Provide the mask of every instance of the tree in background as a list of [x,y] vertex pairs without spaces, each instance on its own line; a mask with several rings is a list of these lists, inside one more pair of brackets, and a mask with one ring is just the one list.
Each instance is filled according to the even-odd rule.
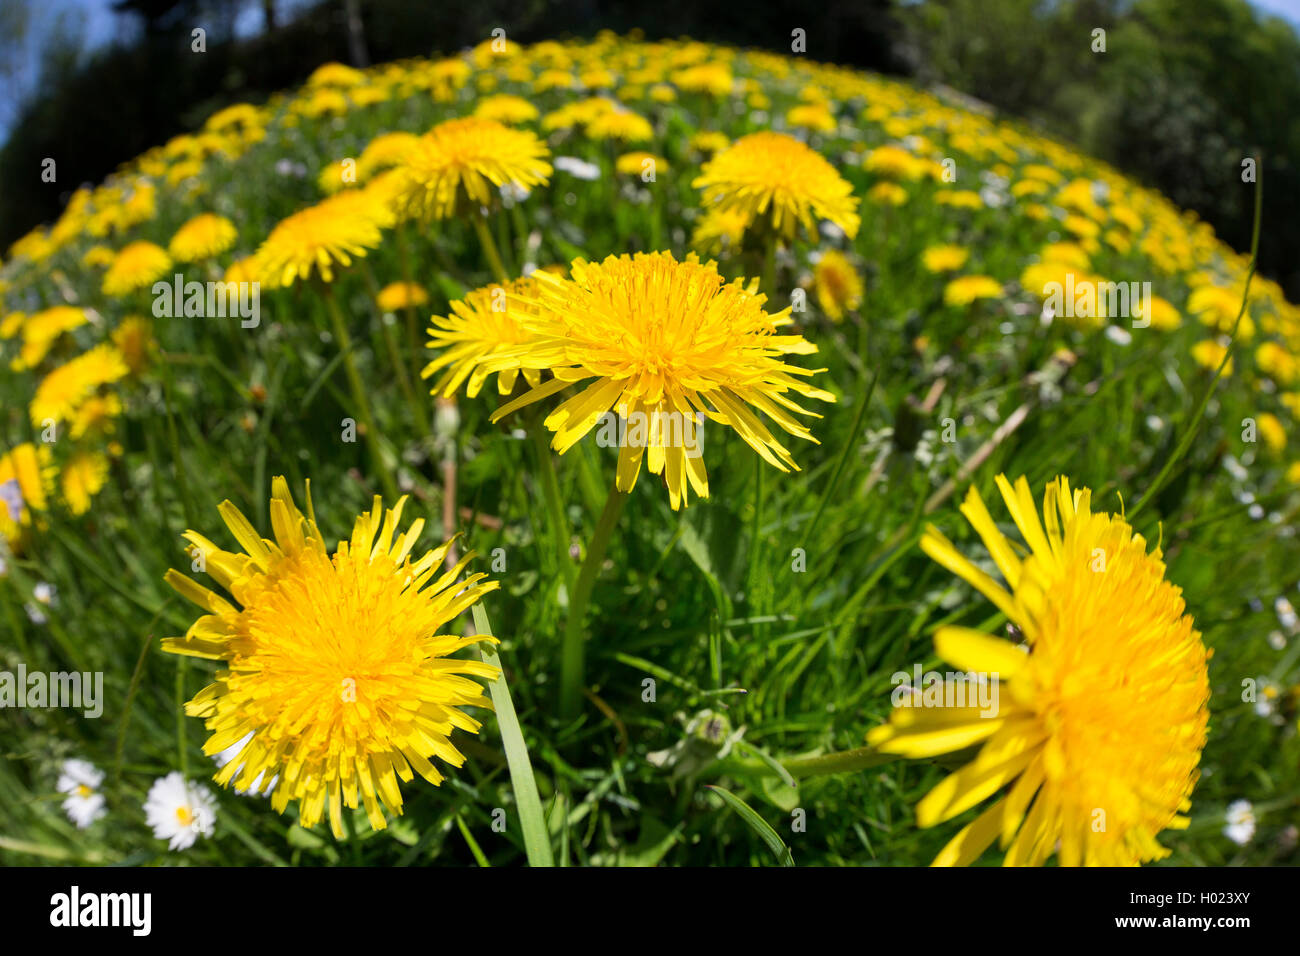
[[[1291,26],[1277,17],[1261,17],[1245,0],[1080,0],[1050,4],[1028,0],[933,0],[900,8],[910,39],[918,54],[917,73],[922,82],[941,82],[975,95],[1109,162],[1207,219],[1225,240],[1239,249],[1249,248],[1253,200],[1241,178],[1243,158],[1260,155],[1268,199],[1260,257],[1263,270],[1283,283],[1293,299],[1300,298],[1300,125],[1300,40]],[[1093,30],[1105,29],[1105,52],[1094,52]]]

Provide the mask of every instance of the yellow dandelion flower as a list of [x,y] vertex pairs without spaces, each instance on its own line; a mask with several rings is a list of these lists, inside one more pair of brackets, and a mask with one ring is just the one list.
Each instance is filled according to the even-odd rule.
[[1066,216],[1062,223],[1063,227],[1068,231],[1085,240],[1094,239],[1100,234],[1100,226],[1090,218],[1075,214],[1071,214]]
[[943,295],[945,304],[959,307],[969,305],[978,299],[990,299],[1000,297],[1003,290],[1001,284],[991,277],[983,275],[969,275],[951,280],[945,287]]
[[613,139],[623,142],[645,142],[654,138],[654,129],[648,120],[636,113],[619,107],[601,112],[586,125],[588,135],[597,140]]
[[1046,183],[1036,179],[1023,179],[1014,183],[1010,190],[1012,195],[1017,198],[1023,198],[1027,196],[1040,196],[1048,194],[1051,190],[1050,186]]
[[71,514],[79,516],[89,511],[93,497],[98,494],[106,482],[108,473],[108,460],[101,452],[83,450],[75,453],[61,468],[59,476],[62,497]]
[[81,263],[87,268],[105,268],[113,263],[116,253],[109,247],[102,244],[97,244],[90,247],[82,256]]
[[141,180],[134,184],[121,204],[121,212],[117,222],[117,228],[122,231],[153,219],[156,213],[156,188],[146,181]]
[[882,181],[871,187],[867,194],[867,198],[876,205],[901,206],[907,201],[908,195],[903,186],[891,181]]
[[417,284],[404,282],[394,282],[384,287],[376,296],[376,302],[380,309],[387,312],[394,312],[408,308],[421,306],[427,303],[429,299],[427,292]]
[[382,240],[380,210],[370,208],[365,200],[358,202],[356,192],[350,191],[336,195],[291,215],[277,224],[255,254],[254,265],[260,282],[268,288],[287,287],[299,280],[307,280],[315,270],[324,282],[333,282],[335,266],[349,266],[354,257],[361,258],[380,245]]
[[935,201],[941,205],[946,205],[961,209],[978,210],[984,208],[984,203],[979,193],[972,190],[944,190],[938,192],[935,197]]
[[969,250],[963,247],[949,244],[932,246],[924,250],[922,254],[922,263],[925,269],[932,273],[950,272],[961,268],[969,258]]
[[808,129],[819,132],[834,132],[838,126],[836,119],[828,107],[820,103],[808,103],[793,107],[786,112],[786,123],[792,127]]
[[222,280],[227,283],[259,282],[259,272],[256,255],[241,258],[232,263],[226,270]]
[[1256,362],[1260,369],[1278,384],[1285,387],[1295,381],[1300,367],[1292,353],[1284,346],[1276,342],[1269,341],[1261,344],[1256,350]]
[[704,155],[712,155],[726,149],[731,144],[731,140],[724,133],[708,130],[702,130],[692,135],[687,143],[691,150]]
[[[1213,340],[1202,340],[1194,345],[1191,350],[1191,354],[1195,362],[1202,367],[1212,372],[1218,368],[1227,353],[1227,347],[1219,341]],[[1231,375],[1233,370],[1233,359],[1229,358],[1223,370],[1223,375]]]
[[669,167],[666,159],[644,151],[634,151],[618,156],[615,163],[616,171],[622,174],[640,176],[648,173],[652,175],[668,171]]
[[228,218],[211,213],[205,213],[192,218],[178,229],[168,246],[168,254],[177,262],[197,262],[213,258],[230,248],[238,237],[235,226]]
[[1070,266],[1079,271],[1087,271],[1090,267],[1090,258],[1087,252],[1078,244],[1069,242],[1055,242],[1047,245],[1040,251],[1040,259],[1044,262],[1058,263]]
[[728,208],[716,207],[707,211],[700,218],[692,235],[691,247],[708,254],[716,254],[725,250],[736,250],[740,248],[751,221],[750,214],[742,208]]
[[499,94],[481,99],[472,114],[477,118],[494,121],[508,125],[515,125],[533,121],[540,116],[540,112],[532,103],[520,96],[509,94]]
[[52,454],[47,443],[36,446],[31,443],[22,443],[0,457],[0,486],[6,493],[0,501],[0,537],[8,542],[11,548],[17,550],[23,530],[33,523],[32,512],[46,511],[48,499],[53,492],[56,468],[52,465]]
[[25,312],[13,312],[4,316],[3,320],[0,320],[0,339],[10,339],[17,335],[22,329],[27,317]]
[[49,240],[46,230],[42,227],[37,227],[13,243],[9,248],[9,258],[14,259],[25,259],[33,263],[38,263],[49,257],[55,250],[55,244]]
[[1258,432],[1269,452],[1275,455],[1279,454],[1285,449],[1287,442],[1287,432],[1285,427],[1277,416],[1268,411],[1257,416],[1256,422]]
[[840,322],[845,314],[860,307],[863,296],[863,283],[857,271],[844,254],[835,250],[825,251],[814,267],[814,288],[822,310],[833,322]]
[[825,158],[794,138],[780,133],[765,131],[744,136],[709,161],[692,184],[703,191],[702,201],[705,208],[744,212],[752,224],[757,217],[769,215],[774,229],[790,239],[800,223],[811,235],[816,233],[816,219],[830,220],[852,239],[859,229],[858,200],[851,187]]
[[494,189],[512,182],[529,189],[548,183],[552,168],[545,160],[550,155],[543,142],[531,132],[509,128],[496,121],[470,117],[441,123],[420,139],[397,169],[394,191],[394,207],[403,215],[423,219],[448,219],[467,203],[484,206],[492,205]]
[[117,347],[104,343],[56,368],[43,378],[37,387],[29,408],[32,424],[39,426],[48,419],[58,422],[71,420],[82,402],[98,387],[120,380],[128,373],[128,369]]
[[703,93],[713,97],[722,97],[730,93],[734,84],[733,75],[729,67],[721,63],[708,63],[688,67],[672,74],[669,79],[677,88],[685,92]]
[[1181,324],[1182,318],[1177,309],[1169,302],[1161,297],[1152,295],[1148,301],[1149,314],[1143,317],[1150,321],[1151,327],[1162,331],[1171,331],[1178,328]]
[[358,85],[364,81],[365,77],[364,73],[354,68],[338,62],[329,62],[317,67],[307,79],[306,85],[310,87],[333,87],[345,89]]
[[297,800],[301,826],[311,828],[327,813],[334,836],[343,838],[343,808],[364,805],[372,828],[386,828],[384,808],[401,815],[403,802],[397,779],[412,781],[414,770],[435,786],[444,778],[429,758],[460,767],[465,759],[449,739],[455,728],[475,734],[481,725],[460,708],[491,706],[472,677],[496,679],[499,670],[483,662],[450,657],[456,650],[493,638],[481,634],[463,638],[439,631],[498,584],[479,573],[460,579],[471,555],[440,575],[450,541],[414,560],[410,555],[425,522],[416,519],[405,533],[397,534],[406,497],[385,513],[377,496],[372,510],[358,517],[350,537],[329,554],[308,495],[306,516],[296,507],[283,477],[274,480],[270,509],[274,540],[264,539],[230,501],[218,509],[244,553],[224,551],[195,531],[186,531],[190,549],[233,602],[173,570],[165,578],[178,592],[205,611],[183,638],[164,639],[163,650],[224,662],[214,681],[185,706],[187,714],[202,717],[211,733],[203,748],[210,756],[249,738],[240,751],[213,779],[247,789],[259,775],[280,776],[271,801],[278,813]]
[[[444,369],[444,373],[431,389],[431,394],[449,398],[465,383],[468,397],[476,396],[492,370],[497,371],[498,394],[507,395],[513,391],[520,371],[518,363],[492,369],[484,365],[491,360],[514,353],[518,348],[534,339],[534,334],[525,324],[526,319],[536,317],[537,280],[530,276],[504,284],[495,284],[474,290],[461,299],[451,302],[450,316],[433,316],[428,348],[444,350],[422,370],[422,377],[427,378]],[[541,382],[540,371],[529,367],[522,371],[529,387],[537,387]]]
[[561,69],[548,69],[539,74],[533,86],[534,90],[539,93],[555,89],[570,89],[574,86],[575,80],[573,76],[569,71]]
[[128,244],[119,251],[103,277],[102,290],[106,296],[119,297],[149,286],[162,277],[174,266],[167,252],[159,246],[151,242],[140,240]]
[[418,145],[419,137],[411,132],[397,131],[379,135],[369,143],[357,158],[356,165],[356,173],[358,181],[367,181],[378,171],[398,166],[410,151]]
[[317,176],[316,182],[322,193],[328,196],[333,195],[341,190],[358,184],[357,165],[355,160],[348,158],[326,163],[321,169]]
[[148,367],[155,346],[150,322],[146,319],[138,316],[127,316],[113,332],[111,338],[131,374],[138,375]]
[[1300,486],[1300,460],[1290,464],[1285,474],[1285,481],[1290,484]]
[[56,341],[64,334],[85,324],[89,320],[85,310],[72,306],[55,306],[27,316],[21,327],[23,342],[19,354],[10,366],[16,371],[34,367],[42,362]]
[[668,252],[607,257],[601,264],[575,259],[569,279],[535,272],[538,288],[537,340],[485,365],[487,371],[512,365],[550,371],[555,377],[497,410],[492,421],[578,382],[595,379],[549,414],[543,423],[556,434],[551,445],[562,455],[614,409],[629,427],[618,441],[617,487],[624,492],[633,489],[644,456],[650,473],[664,476],[673,510],[689,503],[689,491],[708,497],[708,483],[699,443],[703,419],[733,428],[765,461],[784,472],[799,467],[754,411],[760,411],[791,435],[816,442],[809,430],[790,413],[818,416],[793,401],[789,393],[831,402],[835,396],[802,380],[815,372],[786,363],[783,355],[815,353],[817,347],[798,334],[780,334],[779,329],[792,324],[789,307],[772,315],[763,310],[767,297],[757,292],[757,281],[726,283],[713,262],[701,264],[693,253],[681,263]]
[[915,156],[901,147],[890,145],[885,145],[874,149],[863,162],[864,169],[878,176],[899,180],[920,180],[928,174],[933,163]]
[[78,440],[88,435],[109,435],[115,430],[114,421],[121,414],[123,406],[121,400],[117,394],[111,392],[103,395],[92,395],[84,400],[74,413],[69,430],[69,435],[73,440]]
[[1132,865],[1170,855],[1155,839],[1162,830],[1184,828],[1208,726],[1208,652],[1186,611],[1181,590],[1166,580],[1163,558],[1118,515],[1091,512],[1089,489],[1072,490],[1063,476],[1046,485],[1041,523],[1026,479],[1020,478],[1014,487],[1000,474],[996,484],[1026,545],[1013,544],[999,529],[973,486],[961,509],[983,541],[1008,587],[983,572],[931,525],[921,541],[925,553],[988,597],[1025,636],[1027,647],[963,627],[942,627],[934,637],[937,654],[960,671],[978,673],[992,684],[994,706],[902,706],[867,736],[869,744],[889,753],[924,758],[983,744],[976,758],[936,786],[916,807],[917,823],[925,828],[950,820],[1006,788],[1005,796],[984,810],[946,845],[933,865],[969,865],[997,840],[1006,852],[1003,865],[1040,865],[1055,851],[1061,865]]
[[1050,166],[1039,164],[1030,164],[1022,168],[1021,172],[1023,176],[1043,181],[1053,185],[1061,183],[1064,177],[1058,170]]

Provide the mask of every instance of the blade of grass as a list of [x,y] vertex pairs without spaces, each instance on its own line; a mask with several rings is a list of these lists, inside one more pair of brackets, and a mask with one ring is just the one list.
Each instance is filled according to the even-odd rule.
[[773,828],[742,800],[727,790],[717,785],[707,785],[707,789],[715,793],[749,825],[771,850],[781,866],[791,867],[795,865],[791,852]]
[[[493,702],[514,790],[522,827],[525,848],[530,865],[550,867],[555,864],[536,783],[522,731],[505,678],[505,671],[501,669],[501,675],[489,685],[489,693]],[[479,633],[491,634],[491,625],[486,611],[479,602],[473,606],[474,629]],[[485,643],[478,646],[480,658],[486,663],[501,668],[500,660],[495,651]]]

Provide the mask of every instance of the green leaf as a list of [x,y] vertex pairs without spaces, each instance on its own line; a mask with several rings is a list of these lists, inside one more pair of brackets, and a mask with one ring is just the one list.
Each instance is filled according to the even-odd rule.
[[791,852],[774,829],[743,801],[724,788],[716,785],[708,785],[707,788],[715,793],[742,818],[769,847],[780,865],[790,867],[795,866]]

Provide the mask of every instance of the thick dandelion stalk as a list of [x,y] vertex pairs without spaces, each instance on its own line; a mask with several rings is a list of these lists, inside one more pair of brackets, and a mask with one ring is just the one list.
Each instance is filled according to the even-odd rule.
[[557,544],[557,569],[566,588],[568,600],[572,600],[572,565],[570,557],[570,546],[571,534],[561,495],[547,433],[540,421],[535,421],[530,429],[538,461],[539,479],[549,522]]
[[372,464],[388,498],[393,501],[398,498],[396,483],[389,469],[385,466],[379,445],[379,436],[364,386],[355,363],[352,341],[345,324],[331,286],[322,282],[323,294],[334,335],[338,342],[353,401],[356,405],[372,460]]
[[571,594],[561,650],[561,718],[572,719],[579,713],[585,681],[585,640],[584,616],[595,582],[605,558],[607,548],[629,494],[619,489],[616,482],[611,488],[593,533]]
[[498,281],[505,284],[508,280],[508,275],[494,240],[482,214],[473,213],[470,217],[491,270]]

